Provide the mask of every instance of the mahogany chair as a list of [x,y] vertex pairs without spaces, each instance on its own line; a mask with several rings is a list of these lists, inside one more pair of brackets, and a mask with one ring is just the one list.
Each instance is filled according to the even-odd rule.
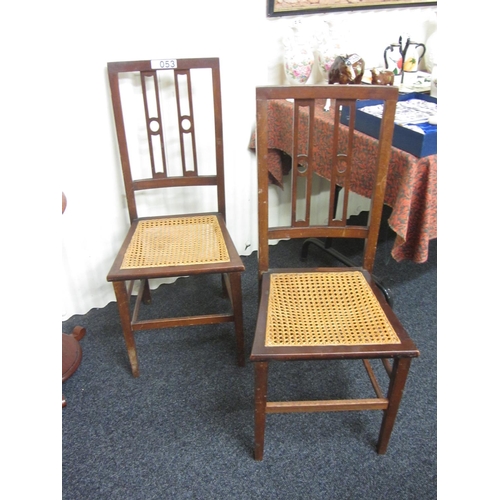
[[[113,284],[133,376],[139,376],[139,369],[134,335],[137,331],[191,325],[205,325],[230,322],[234,323],[238,364],[244,366],[244,344],[241,278],[244,267],[226,227],[222,114],[219,58],[195,58],[191,59],[152,60],[108,63],[108,73],[126,196],[131,226],[106,279]],[[141,319],[140,304],[151,302],[150,279],[183,277],[216,273],[222,276],[222,292],[229,297],[227,310],[204,314],[191,311],[189,316],[178,317],[170,313],[156,319]],[[132,287],[135,280],[140,282],[134,308],[131,303]],[[165,205],[162,213],[151,215],[153,205]]]
[[[254,458],[259,461],[263,459],[266,415],[273,413],[366,410],[383,410],[383,417],[377,448],[379,455],[386,452],[412,359],[420,354],[414,344],[371,277],[381,219],[398,91],[396,87],[351,85],[261,87],[256,89],[259,234],[258,265],[260,292],[260,302],[253,345],[250,358],[255,368],[255,439]],[[269,362],[297,361],[318,362],[329,360],[362,360],[376,396],[362,399],[345,399],[271,402],[267,401]],[[351,158],[356,143],[354,125],[357,99],[375,99],[385,103],[380,130],[377,168],[373,175],[365,174],[372,185],[372,194],[370,215],[366,225],[348,225],[346,214],[352,169]],[[289,138],[293,142],[291,176],[291,206],[290,223],[285,227],[269,227],[268,198],[268,148],[273,131],[268,129],[268,117],[274,99],[292,99],[293,119],[290,123]],[[359,267],[270,269],[269,240],[311,237],[330,238],[360,238],[364,240],[363,264]],[[324,225],[314,225],[311,221],[311,189],[315,168],[315,160],[325,146],[333,149],[329,202],[325,205]],[[330,98],[332,103],[331,113],[335,116],[335,131],[326,138],[315,129],[315,114],[322,113],[325,100]],[[382,390],[370,361],[379,358],[389,376],[386,393]],[[336,218],[333,209],[338,185],[345,189],[342,217]],[[347,134],[339,134],[341,106],[350,117]]]

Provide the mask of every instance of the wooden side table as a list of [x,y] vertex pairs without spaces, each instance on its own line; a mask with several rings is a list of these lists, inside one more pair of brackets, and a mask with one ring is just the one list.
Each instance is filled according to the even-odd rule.
[[[64,383],[77,369],[80,364],[82,357],[82,350],[79,342],[84,336],[86,332],[84,328],[76,325],[71,334],[62,333],[62,382]],[[66,407],[66,400],[63,394],[62,401],[62,406]]]
[[[62,382],[64,383],[77,369],[80,364],[82,357],[82,350],[79,341],[85,336],[86,331],[83,327],[75,326],[71,334],[62,333]],[[64,192],[62,195],[62,213],[64,213],[67,202]],[[66,407],[66,400],[63,394],[62,399],[62,406]]]

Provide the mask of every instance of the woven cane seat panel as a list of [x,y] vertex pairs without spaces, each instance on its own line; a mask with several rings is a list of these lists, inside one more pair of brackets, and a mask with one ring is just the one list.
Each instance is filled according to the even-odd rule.
[[230,260],[221,229],[216,216],[194,216],[192,217],[182,217],[146,220],[139,222],[123,259],[121,269],[131,269],[157,267],[218,263],[229,262]]
[[369,285],[361,272],[357,271],[346,272],[280,273],[270,275],[270,291],[265,346],[302,346],[399,344],[400,341]]

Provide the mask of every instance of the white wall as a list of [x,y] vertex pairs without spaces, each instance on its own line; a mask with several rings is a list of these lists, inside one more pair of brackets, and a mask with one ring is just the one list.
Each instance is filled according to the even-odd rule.
[[[80,2],[49,2],[28,11],[14,6],[2,17],[18,21],[5,36],[11,50],[7,67],[19,71],[1,94],[10,118],[3,121],[2,135],[7,138],[8,165],[22,173],[26,163],[37,173],[30,183],[37,193],[43,185],[43,196],[51,199],[50,214],[58,216],[55,229],[43,228],[36,206],[28,203],[25,216],[32,230],[54,249],[57,257],[62,240],[60,303],[63,320],[114,300],[112,287],[106,280],[106,275],[128,226],[128,222],[114,132],[105,70],[107,61],[180,57],[218,56],[221,61],[228,202],[228,225],[239,251],[245,255],[256,249],[256,190],[255,157],[247,148],[254,123],[254,90],[256,85],[284,83],[281,38],[287,26],[299,17],[304,31],[314,31],[319,22],[329,17],[337,27],[347,50],[360,52],[368,66],[382,66],[384,48],[407,31],[416,42],[425,42],[435,28],[435,7],[377,10],[266,19],[266,0],[255,0],[240,3],[233,0],[192,0],[184,2],[145,0],[139,3],[121,0]],[[35,252],[27,249],[22,257],[29,269],[42,266],[41,279],[53,275],[43,262],[29,262]],[[62,190],[69,200],[65,214],[61,217],[59,202]],[[28,122],[19,111],[26,104],[35,120]]]

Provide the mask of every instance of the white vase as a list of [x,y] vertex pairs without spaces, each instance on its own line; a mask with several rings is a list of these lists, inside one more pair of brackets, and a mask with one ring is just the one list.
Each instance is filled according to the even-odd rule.
[[331,23],[324,21],[324,28],[320,33],[318,37],[318,66],[322,79],[323,83],[328,83],[329,76],[328,78],[330,68],[338,55],[341,55],[342,51],[340,41],[334,32],[334,29]]
[[292,85],[301,85],[306,84],[310,77],[312,72],[314,61],[314,54],[312,49],[305,39],[302,39],[296,27],[293,27],[289,36],[283,39],[284,51],[284,69],[287,82]]
[[432,70],[431,77],[431,82],[430,95],[437,98],[437,64],[435,64]]
[[424,58],[426,70],[430,72],[437,63],[437,31],[433,32],[427,40],[426,45],[427,49]]
[[425,68],[428,72],[432,72],[433,68],[438,63],[437,50],[437,42],[438,44],[437,35],[437,10],[431,14],[429,21],[430,25],[429,32],[431,32],[426,41],[426,51],[424,57]]

